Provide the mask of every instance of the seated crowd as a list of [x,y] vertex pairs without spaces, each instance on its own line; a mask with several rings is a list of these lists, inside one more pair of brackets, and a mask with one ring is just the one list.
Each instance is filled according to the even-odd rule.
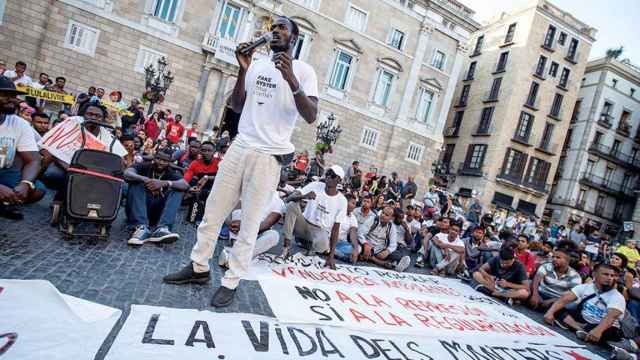
[[[262,214],[254,256],[268,251],[282,243],[282,257],[291,257],[294,242],[311,254],[325,255],[327,266],[334,268],[336,260],[353,264],[362,262],[401,272],[412,267],[427,268],[430,275],[459,277],[480,292],[511,305],[518,303],[544,313],[544,320],[551,325],[574,331],[580,339],[613,348],[620,359],[638,350],[636,333],[640,312],[640,254],[633,239],[616,247],[587,224],[543,224],[534,217],[500,209],[484,212],[476,197],[455,195],[436,187],[430,188],[421,200],[417,201],[418,188],[412,175],[404,183],[395,171],[390,177],[380,175],[374,166],[364,173],[356,160],[346,170],[337,165],[326,166],[323,152],[317,152],[312,160],[306,151],[297,155],[291,166],[283,169],[280,183]],[[53,207],[63,205],[68,163],[45,148],[42,139],[59,127],[73,122],[80,124],[103,144],[113,144],[109,150],[122,158],[127,191],[124,200],[127,223],[131,228],[130,246],[139,246],[148,243],[168,243],[180,239],[173,229],[181,206],[203,203],[215,179],[218,168],[231,141],[228,133],[214,129],[214,136],[204,141],[195,124],[186,130],[180,114],[173,115],[169,109],[156,111],[146,118],[143,105],[135,99],[127,106],[119,91],[112,92],[109,100],[102,100],[105,90],[93,87],[75,97],[76,104],[55,114],[55,121],[42,100],[23,97],[14,84],[25,84],[50,91],[65,92],[63,78],[49,84],[48,75],[43,73],[36,84],[25,75],[26,66],[20,63],[0,77],[0,215],[17,220],[21,218],[19,206],[41,200],[47,188],[55,192]],[[233,242],[242,227],[239,207],[230,215],[225,231]],[[219,265],[226,266],[232,259],[226,247],[219,257]]]

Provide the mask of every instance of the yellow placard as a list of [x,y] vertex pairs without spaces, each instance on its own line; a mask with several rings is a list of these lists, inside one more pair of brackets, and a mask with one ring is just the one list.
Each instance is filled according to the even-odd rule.
[[116,112],[120,115],[123,116],[133,116],[134,114],[128,110],[117,107],[111,102],[107,100],[101,100],[101,103],[107,108]]
[[17,84],[16,87],[18,91],[25,92],[27,96],[28,96],[53,102],[59,102],[72,105],[75,103],[75,99],[73,95],[69,95],[61,93],[54,92],[42,89],[38,89],[22,84]]

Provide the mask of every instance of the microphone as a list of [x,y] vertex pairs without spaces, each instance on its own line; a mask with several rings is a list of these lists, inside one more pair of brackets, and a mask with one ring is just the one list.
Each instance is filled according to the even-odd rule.
[[246,47],[239,51],[243,55],[247,55],[254,49],[269,43],[273,38],[273,36],[271,32],[267,32],[251,43]]

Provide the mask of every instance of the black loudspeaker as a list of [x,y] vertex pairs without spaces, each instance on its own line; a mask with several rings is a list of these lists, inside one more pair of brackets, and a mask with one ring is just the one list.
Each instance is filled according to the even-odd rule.
[[122,182],[79,173],[72,173],[68,175],[67,190],[67,212],[72,218],[92,221],[105,222],[110,222],[116,219],[119,208],[123,189]]

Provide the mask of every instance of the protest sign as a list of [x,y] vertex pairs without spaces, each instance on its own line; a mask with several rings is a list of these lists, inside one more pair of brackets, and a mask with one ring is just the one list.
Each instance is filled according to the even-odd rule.
[[149,306],[133,305],[126,321],[106,356],[106,360],[208,359],[252,359],[275,360],[304,358],[313,360],[317,359],[442,360],[475,360],[480,359],[503,360],[521,359],[542,360],[603,360],[582,347],[574,344],[567,346],[533,344],[529,343],[506,343],[495,337],[490,339],[466,338],[447,338],[438,334],[432,337],[376,334],[368,332],[325,326],[285,324],[272,318],[257,315],[177,309]]
[[[46,133],[42,139],[40,144],[42,148],[47,150],[52,156],[69,164],[75,152],[82,148],[82,134],[79,123],[75,120],[71,118],[64,121]],[[106,146],[96,137],[88,131],[85,131],[85,149],[106,150]]]
[[52,102],[58,102],[73,105],[75,101],[74,96],[62,93],[55,92],[42,89],[38,89],[22,84],[17,84],[16,89],[23,92],[28,96]]
[[120,310],[61,294],[57,290],[50,282],[38,280],[0,280],[0,354],[3,360],[58,359],[93,359],[104,340],[120,317]]

